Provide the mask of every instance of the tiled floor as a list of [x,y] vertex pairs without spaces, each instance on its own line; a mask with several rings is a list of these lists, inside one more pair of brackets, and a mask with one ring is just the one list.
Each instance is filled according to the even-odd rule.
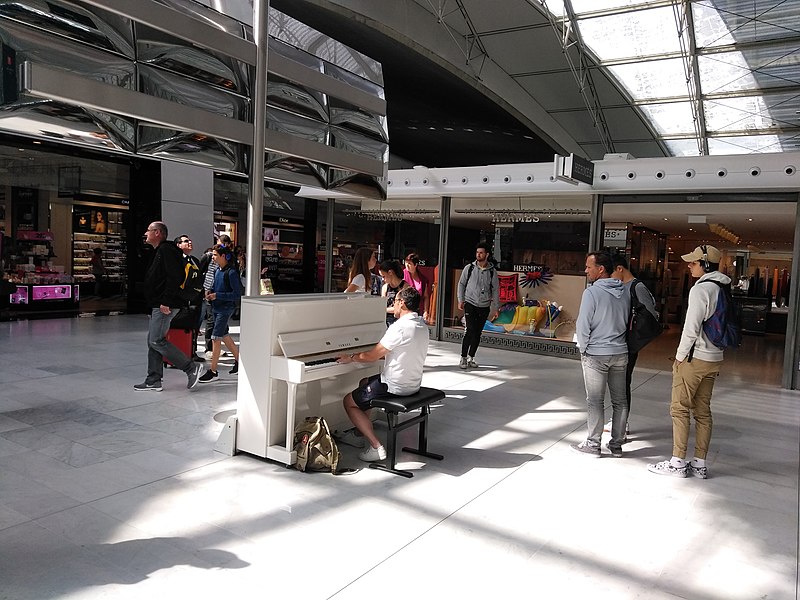
[[[583,457],[569,451],[568,445],[585,437],[585,404],[578,362],[481,348],[478,371],[456,369],[458,347],[448,343],[431,344],[424,384],[445,389],[448,397],[431,416],[431,450],[445,455],[445,461],[424,463],[406,454],[401,463],[417,473],[412,480],[366,469],[349,476],[305,474],[245,455],[227,457],[211,450],[227,414],[235,408],[235,379],[231,376],[189,392],[181,372],[167,371],[163,393],[134,392],[131,386],[144,379],[146,317],[127,316],[0,323],[0,599],[248,598],[502,598],[785,599],[797,597],[798,545],[798,453],[800,446],[800,394],[779,389],[781,340],[748,337],[744,347],[729,356],[713,398],[715,425],[708,480],[663,478],[646,472],[646,464],[667,455],[671,446],[667,406],[671,382],[669,357],[678,331],[671,331],[643,353],[635,377],[632,435],[623,459]],[[346,465],[358,466],[354,449],[344,447]]]

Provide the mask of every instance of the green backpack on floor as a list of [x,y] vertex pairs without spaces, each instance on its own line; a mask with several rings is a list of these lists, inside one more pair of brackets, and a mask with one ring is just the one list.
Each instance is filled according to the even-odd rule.
[[322,417],[308,417],[297,425],[294,432],[294,449],[296,456],[295,469],[302,471],[329,471],[336,475],[339,459],[339,451],[335,441],[332,436],[327,423]]

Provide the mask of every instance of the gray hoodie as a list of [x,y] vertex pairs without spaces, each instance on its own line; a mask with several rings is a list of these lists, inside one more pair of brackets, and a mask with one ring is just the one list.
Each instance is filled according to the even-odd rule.
[[621,281],[609,277],[596,280],[592,285],[584,290],[576,324],[577,344],[580,352],[595,355],[604,355],[627,354],[626,332],[630,311],[630,295]]
[[499,307],[499,285],[498,272],[490,260],[485,268],[481,268],[476,261],[473,262],[472,275],[470,276],[470,265],[466,266],[462,272],[457,286],[457,297],[459,302],[466,302],[478,307],[490,307],[490,315],[496,313]]

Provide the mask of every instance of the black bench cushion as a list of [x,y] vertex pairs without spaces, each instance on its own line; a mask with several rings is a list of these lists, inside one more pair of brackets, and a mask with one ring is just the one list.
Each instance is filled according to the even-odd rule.
[[445,397],[445,393],[437,389],[422,387],[417,393],[406,396],[396,396],[385,398],[373,399],[370,407],[383,409],[389,412],[400,413],[408,412],[442,399]]

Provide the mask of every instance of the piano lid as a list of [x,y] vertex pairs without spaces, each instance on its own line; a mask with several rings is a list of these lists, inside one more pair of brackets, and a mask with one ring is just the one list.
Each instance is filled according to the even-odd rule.
[[290,358],[339,351],[343,352],[351,348],[375,344],[379,342],[386,330],[385,322],[362,325],[303,331],[278,334],[278,341],[285,357]]

